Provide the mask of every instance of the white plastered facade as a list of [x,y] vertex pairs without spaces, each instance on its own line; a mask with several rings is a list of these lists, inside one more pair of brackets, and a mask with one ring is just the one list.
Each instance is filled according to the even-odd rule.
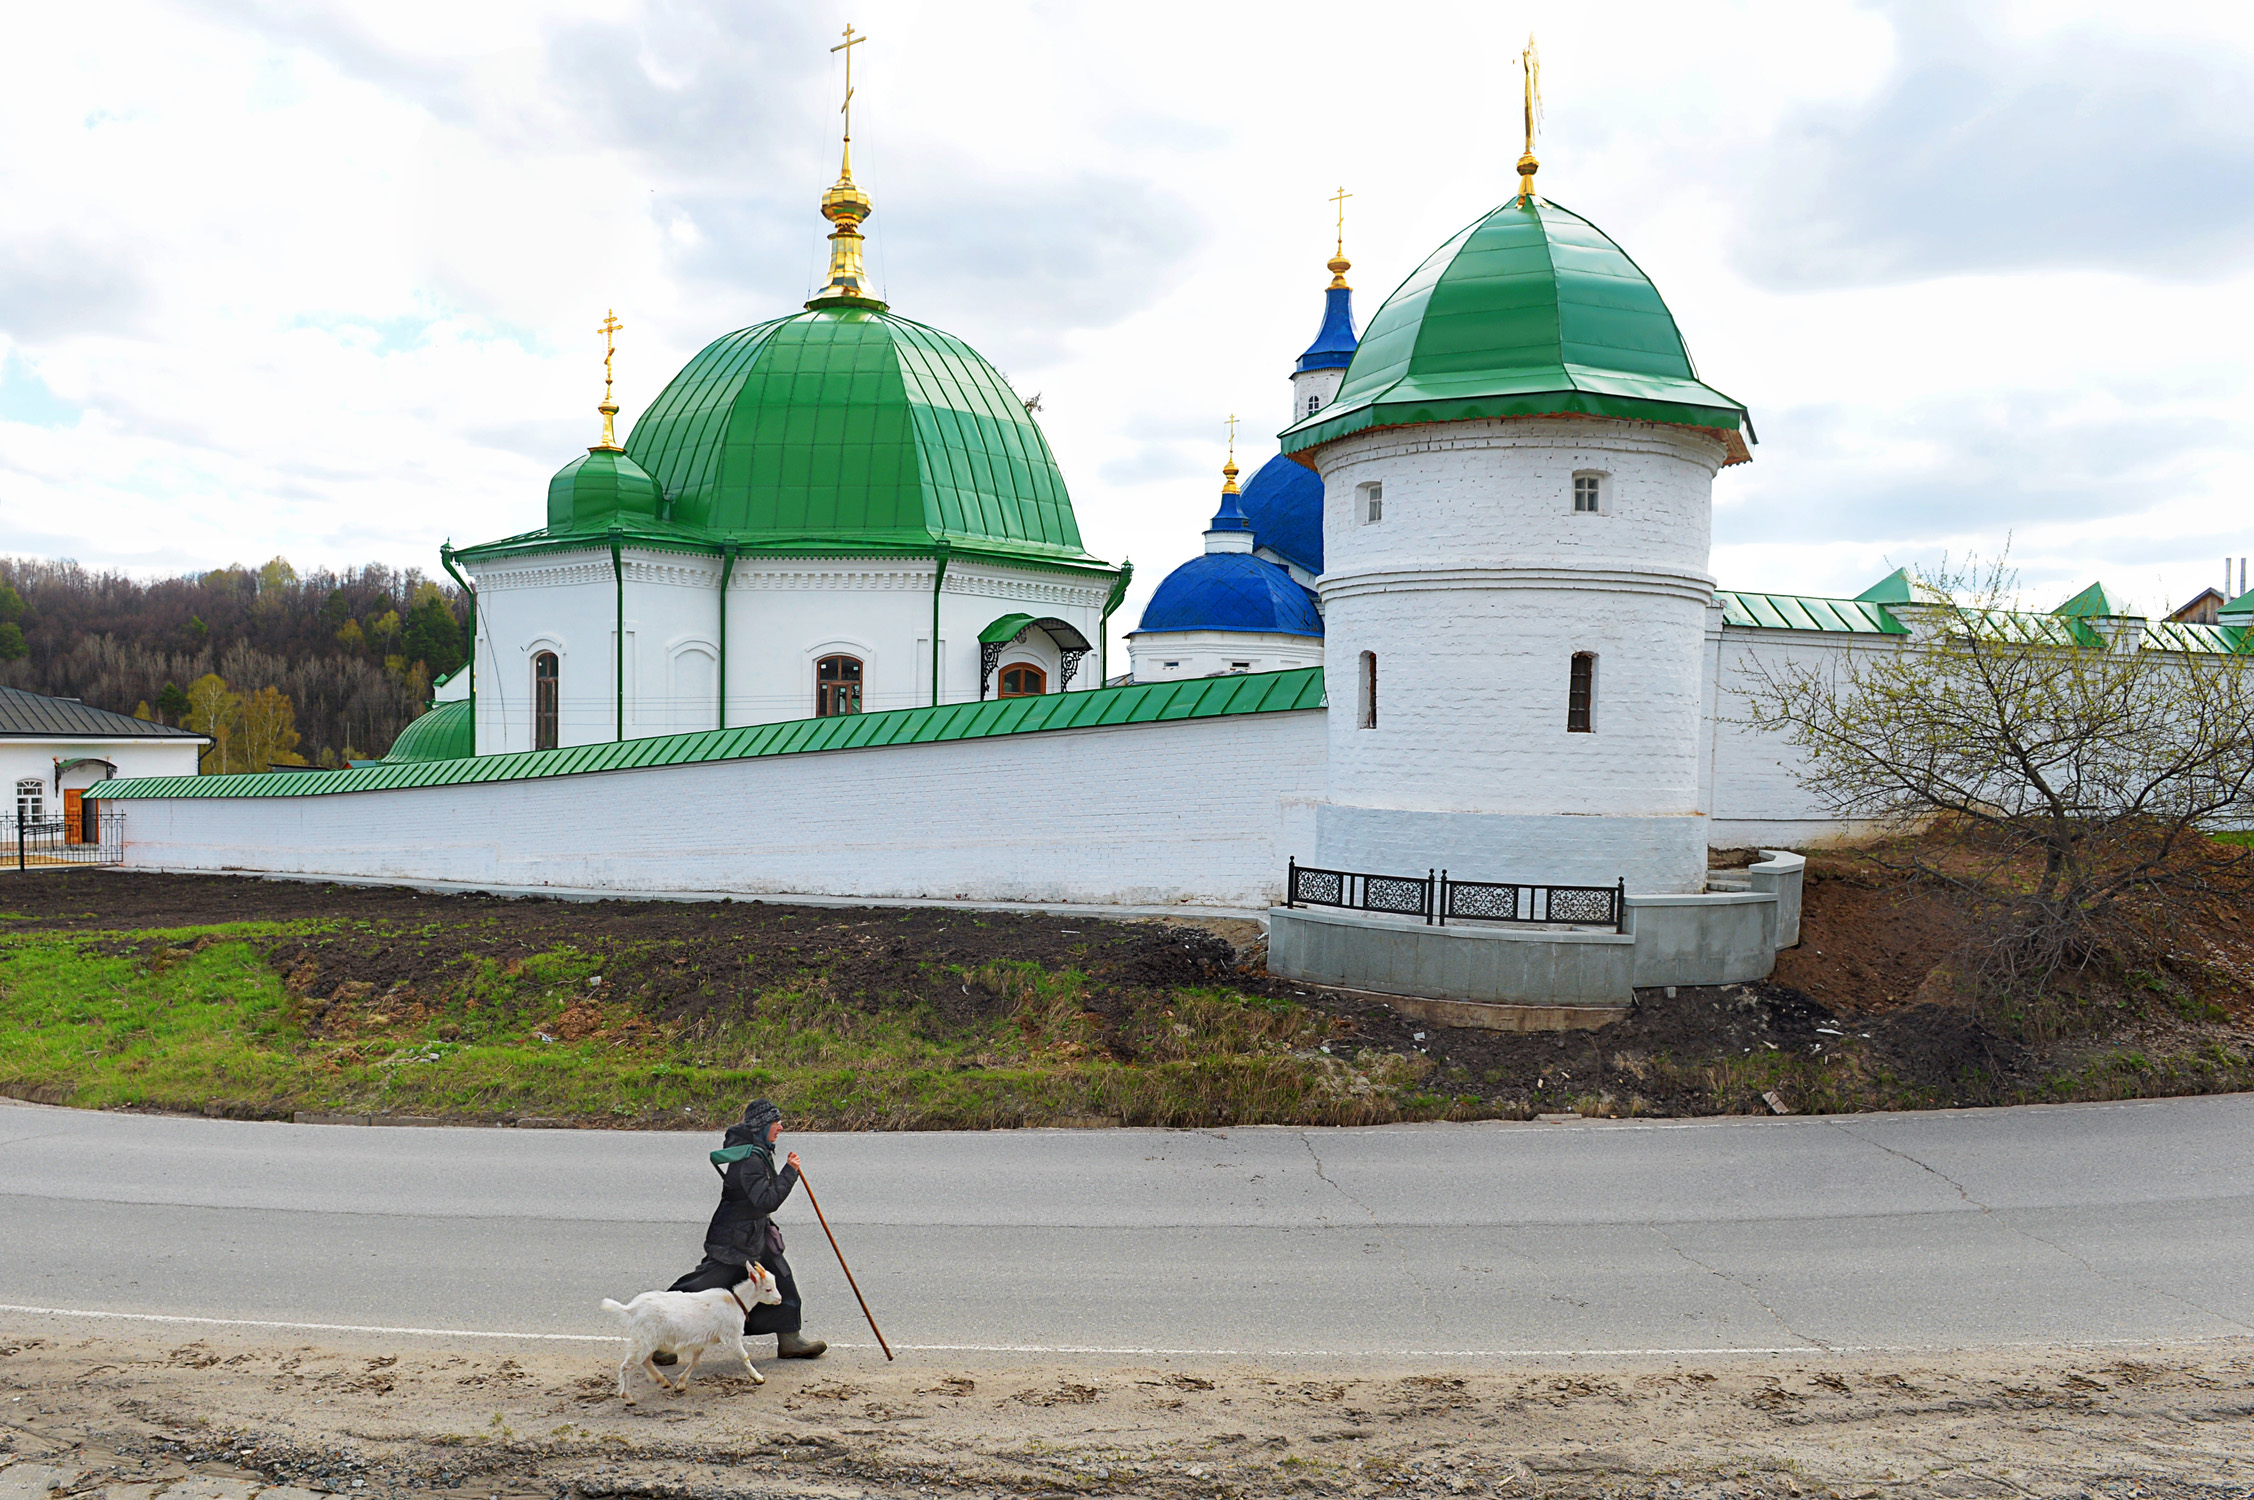
[[[1109,576],[1080,571],[1021,568],[951,557],[942,579],[932,558],[737,558],[728,581],[725,728],[805,718],[816,714],[816,662],[840,654],[861,661],[863,711],[926,706],[933,701],[932,639],[936,580],[941,704],[992,697],[1001,669],[1021,661],[1040,665],[1052,692],[1063,688],[1061,647],[1038,626],[1004,648],[984,689],[979,634],[1003,615],[1061,620],[1092,643],[1101,642]],[[568,746],[721,727],[721,557],[627,545],[615,569],[607,545],[485,560],[471,568],[478,591],[476,681],[478,754],[534,749],[534,660],[551,651],[558,661],[558,744]],[[1097,652],[1078,662],[1070,687],[1093,686],[1102,667]],[[617,625],[624,613],[623,701]]]
[[1323,665],[1324,653],[1321,638],[1272,632],[1234,631],[1174,631],[1166,632],[1135,632],[1128,637],[1133,677],[1139,683],[1231,674],[1269,672]]
[[[1712,482],[1726,455],[1719,440],[1683,428],[1606,419],[1540,418],[1450,423],[1377,430],[1331,442],[1316,457],[1324,481],[1326,672],[1330,702],[1328,799],[1317,812],[1317,863],[1348,868],[1418,872],[1445,859],[1461,874],[1600,885],[1624,878],[1631,892],[1694,892],[1704,887],[1708,815],[1701,799],[1707,621],[1714,588],[1707,571]],[[1568,730],[1568,683],[1576,653],[1595,657],[1591,731]],[[1604,504],[1595,514],[1574,511],[1575,477],[1599,477]],[[1381,486],[1380,519],[1369,520],[1370,486]],[[1374,722],[1367,699],[1373,664],[1377,689]]]
[[99,736],[65,737],[0,736],[0,819],[12,823],[28,794],[22,790],[25,783],[37,783],[40,806],[34,819],[56,820],[64,816],[66,792],[89,790],[112,778],[112,767],[116,777],[195,776],[204,740],[184,737],[116,738]]

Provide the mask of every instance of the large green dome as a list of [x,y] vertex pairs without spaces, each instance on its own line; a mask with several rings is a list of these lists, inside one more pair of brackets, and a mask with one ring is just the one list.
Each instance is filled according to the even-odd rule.
[[691,359],[642,414],[614,464],[599,452],[568,467],[552,481],[547,528],[465,551],[470,557],[549,547],[618,529],[626,539],[712,551],[732,542],[740,552],[786,555],[930,555],[938,551],[1103,568],[1085,552],[1066,487],[1044,437],[999,372],[961,340],[857,299],[834,299],[813,309],[724,335]]
[[1064,481],[1044,437],[998,371],[960,339],[865,305],[821,307],[729,334],[713,342],[688,363],[635,423],[626,451],[657,480],[672,524],[763,547],[824,550],[901,549],[928,552],[936,545],[1086,562]]
[[1640,419],[1709,429],[1727,444],[1732,462],[1746,460],[1751,423],[1743,404],[1701,383],[1673,318],[1652,282],[1609,237],[1579,216],[1530,194],[1513,199],[1459,232],[1421,264],[1372,317],[1332,404],[1284,431],[1283,451],[1300,455],[1328,442],[1368,428],[1483,418],[1568,414]]

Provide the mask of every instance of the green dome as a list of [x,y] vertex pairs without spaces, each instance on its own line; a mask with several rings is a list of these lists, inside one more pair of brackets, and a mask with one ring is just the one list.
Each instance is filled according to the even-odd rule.
[[547,529],[554,533],[599,531],[615,525],[630,526],[656,518],[660,499],[657,482],[621,450],[597,448],[566,465],[549,481]]
[[959,339],[867,305],[828,305],[726,335],[710,344],[687,364],[635,423],[626,449],[661,489],[660,525],[757,550],[784,552],[930,552],[939,547],[1089,565],[1065,485],[1044,437],[999,372]]
[[1731,463],[1747,459],[1751,422],[1742,404],[1700,382],[1676,324],[1654,285],[1604,232],[1569,211],[1530,195],[1513,199],[1461,231],[1421,264],[1370,320],[1333,403],[1284,431],[1283,451],[1302,455],[1327,442],[1370,428],[1481,418],[1573,414],[1654,421],[1710,429],[1728,445]]
[[409,723],[398,735],[381,763],[388,764],[465,759],[474,756],[474,703],[467,698],[436,705]]

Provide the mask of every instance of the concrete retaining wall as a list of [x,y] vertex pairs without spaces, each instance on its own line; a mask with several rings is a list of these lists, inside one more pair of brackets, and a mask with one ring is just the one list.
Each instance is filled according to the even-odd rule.
[[1272,973],[1307,982],[1409,996],[1489,1002],[1616,1007],[1631,1004],[1635,968],[1634,937],[1624,934],[1500,927],[1428,926],[1419,920],[1327,909],[1271,909],[1267,965]]

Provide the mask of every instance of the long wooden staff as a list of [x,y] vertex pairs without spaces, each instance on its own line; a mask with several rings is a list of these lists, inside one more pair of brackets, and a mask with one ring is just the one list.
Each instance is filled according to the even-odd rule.
[[808,1201],[812,1205],[860,1306],[888,1361],[892,1361],[894,1356],[876,1323],[829,1226],[802,1166],[800,1167],[800,1184],[806,1191]]

